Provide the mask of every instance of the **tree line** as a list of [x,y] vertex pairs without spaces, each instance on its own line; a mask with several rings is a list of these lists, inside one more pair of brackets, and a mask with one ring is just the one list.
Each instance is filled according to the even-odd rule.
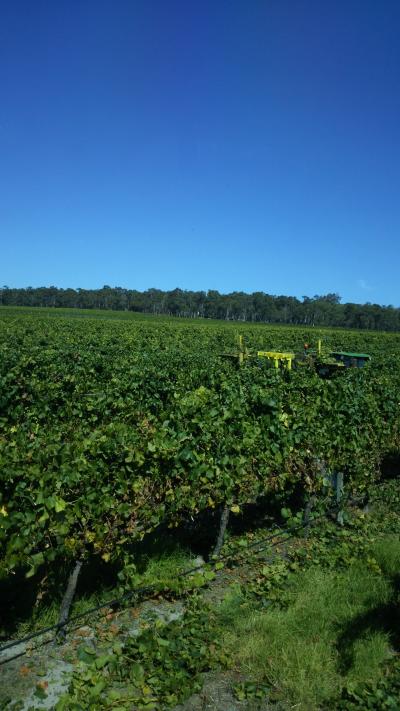
[[301,300],[293,296],[273,295],[262,292],[247,293],[239,292],[223,294],[216,290],[200,291],[183,290],[178,288],[168,291],[152,288],[144,292],[106,285],[99,289],[43,287],[11,288],[7,286],[0,288],[0,304],[6,306],[16,306],[89,309],[106,309],[194,318],[209,318],[230,321],[240,321],[314,326],[326,326],[393,331],[400,331],[400,309],[390,305],[341,303],[341,297],[336,293],[311,297],[303,296]]

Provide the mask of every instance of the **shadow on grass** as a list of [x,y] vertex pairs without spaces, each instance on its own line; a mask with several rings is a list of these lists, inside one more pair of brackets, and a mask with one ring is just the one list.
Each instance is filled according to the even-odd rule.
[[372,633],[382,632],[386,634],[393,651],[397,653],[400,651],[400,574],[393,576],[391,582],[393,592],[390,600],[385,604],[381,604],[371,609],[364,613],[358,615],[347,625],[338,639],[337,646],[340,661],[339,666],[341,673],[346,674],[351,670],[354,665],[355,659],[355,648],[357,641],[367,636]]
[[[282,508],[290,509],[294,512],[303,511],[306,504],[303,487],[300,486],[258,497],[257,501],[241,505],[240,514],[230,514],[227,529],[233,536],[240,536],[246,533],[267,529],[276,525],[286,527],[288,522],[281,514]],[[177,540],[183,545],[192,549],[197,554],[201,554],[206,561],[212,554],[217,539],[223,505],[222,504],[214,509],[206,509],[195,516],[186,518],[174,531]]]
[[[25,569],[21,568],[16,570],[14,575],[6,580],[1,581],[0,590],[0,643],[16,635],[20,636],[39,627],[44,627],[55,623],[58,618],[58,611],[74,564],[72,560],[70,564],[57,562],[47,567],[46,572],[43,566],[32,578],[25,578]],[[115,586],[116,568],[106,564],[97,558],[92,557],[83,567],[78,583],[78,596],[104,595]]]
[[[25,577],[26,568],[16,569],[13,575],[0,582],[0,643],[16,635],[21,636],[32,630],[56,623],[58,618],[58,612],[67,586],[68,580],[74,566],[74,560],[68,561],[56,561],[49,565],[40,567],[36,574],[30,578]],[[158,568],[162,576],[168,569],[174,570],[185,557],[189,558],[190,550],[184,550],[177,538],[163,529],[148,535],[142,542],[133,544],[127,548],[136,567],[137,575],[153,579],[146,581],[146,585],[156,582]],[[84,563],[79,577],[74,603],[78,605],[77,612],[82,612],[81,607],[89,607],[106,602],[116,596],[116,589],[119,583],[118,574],[121,569],[120,564],[105,563],[99,556],[91,555]]]

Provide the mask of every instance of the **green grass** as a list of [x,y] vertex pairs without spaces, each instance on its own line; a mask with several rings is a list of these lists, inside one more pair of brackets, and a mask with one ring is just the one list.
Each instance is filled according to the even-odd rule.
[[274,606],[262,612],[253,608],[237,590],[226,600],[221,609],[220,617],[225,633],[225,643],[232,651],[237,668],[246,678],[269,682],[279,698],[301,710],[329,708],[329,701],[339,696],[343,687],[353,684],[378,681],[382,673],[382,666],[392,653],[391,646],[396,636],[396,577],[400,569],[400,544],[398,539],[388,538],[371,549],[371,564],[360,562],[343,571],[326,570],[316,567],[292,576],[281,606]]

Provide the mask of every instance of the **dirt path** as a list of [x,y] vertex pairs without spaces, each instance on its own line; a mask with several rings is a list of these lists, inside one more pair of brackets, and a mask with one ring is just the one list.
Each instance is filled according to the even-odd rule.
[[183,603],[179,601],[172,602],[152,600],[144,602],[136,608],[131,608],[116,612],[109,610],[92,626],[84,625],[68,634],[67,640],[61,645],[55,644],[48,635],[35,640],[37,647],[21,644],[0,654],[0,662],[9,659],[8,663],[0,665],[0,709],[12,709],[16,711],[27,711],[31,709],[53,709],[61,695],[66,691],[75,666],[79,660],[80,651],[86,647],[101,654],[111,650],[116,638],[122,639],[139,633],[142,625],[155,616],[167,622],[180,618],[184,611]]

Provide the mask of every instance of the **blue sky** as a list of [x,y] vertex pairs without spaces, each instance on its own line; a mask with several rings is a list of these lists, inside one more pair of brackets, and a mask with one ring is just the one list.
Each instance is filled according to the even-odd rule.
[[400,305],[399,268],[400,238],[400,2],[388,0],[201,0],[67,0],[0,0],[0,281],[10,286],[49,285],[95,288],[107,284],[143,290],[151,287],[256,291],[299,296],[339,292],[344,300]]

